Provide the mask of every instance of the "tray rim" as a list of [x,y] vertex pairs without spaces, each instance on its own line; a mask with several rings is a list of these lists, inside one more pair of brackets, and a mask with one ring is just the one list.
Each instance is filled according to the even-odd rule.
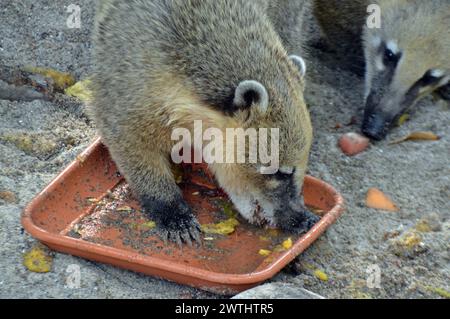
[[[344,210],[344,199],[332,186],[314,177],[307,175],[305,178],[319,183],[332,194],[336,203],[334,207],[323,216],[321,220],[295,242],[291,248],[282,254],[265,268],[259,271],[244,274],[220,273],[181,264],[173,263],[154,257],[144,255],[81,240],[50,232],[40,227],[33,222],[32,215],[33,211],[38,205],[45,194],[50,194],[64,176],[75,171],[80,164],[78,160],[74,160],[41,191],[33,199],[24,209],[21,217],[21,221],[24,228],[30,235],[46,244],[62,247],[75,251],[83,251],[97,257],[117,260],[131,266],[135,264],[150,270],[155,269],[178,276],[189,277],[216,284],[235,286],[260,283],[274,276],[306,249],[332,224],[341,216]],[[103,144],[99,136],[79,156],[84,157],[88,156]],[[109,264],[117,266],[113,262]]]

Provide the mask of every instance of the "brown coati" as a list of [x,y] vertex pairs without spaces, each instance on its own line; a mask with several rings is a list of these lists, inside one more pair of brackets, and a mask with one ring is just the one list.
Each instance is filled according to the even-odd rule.
[[286,230],[302,232],[310,228],[318,218],[304,208],[300,195],[312,139],[312,129],[308,112],[303,99],[303,62],[300,57],[288,55],[272,25],[268,20],[264,11],[256,2],[244,0],[103,0],[99,4],[94,37],[94,57],[95,61],[93,115],[97,126],[116,163],[138,198],[144,211],[156,222],[162,237],[175,242],[200,240],[199,224],[183,198],[171,171],[170,155],[175,142],[170,138],[174,128],[185,128],[192,131],[194,122],[201,119],[203,128],[217,128],[223,132],[227,128],[279,128],[279,171],[273,174],[261,174],[261,163],[224,164],[214,163],[209,166],[219,184],[228,194],[239,211],[249,222],[256,223],[262,220]]
[[[346,48],[351,52],[359,52],[360,47],[365,61],[365,111],[362,130],[366,135],[376,140],[383,139],[397,118],[420,99],[431,93],[440,98],[448,101],[450,70],[450,0],[434,0],[430,1],[410,0],[315,0],[314,10],[328,39],[336,45],[353,46],[353,50]],[[378,4],[381,10],[380,28],[370,28],[365,22],[368,16],[368,5]]]

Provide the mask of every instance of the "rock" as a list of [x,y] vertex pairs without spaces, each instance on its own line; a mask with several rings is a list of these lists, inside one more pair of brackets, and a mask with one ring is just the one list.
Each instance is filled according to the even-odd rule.
[[276,283],[269,283],[250,289],[239,294],[233,297],[232,299],[326,299],[319,295],[300,287],[299,285],[288,283],[274,282]]

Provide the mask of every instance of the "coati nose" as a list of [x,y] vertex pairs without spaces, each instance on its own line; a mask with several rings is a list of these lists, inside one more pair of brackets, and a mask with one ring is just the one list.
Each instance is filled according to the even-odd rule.
[[371,114],[367,116],[366,115],[363,122],[362,131],[366,136],[374,140],[378,141],[384,139],[387,134],[388,128],[387,130],[388,125],[387,121],[385,119],[382,115],[378,114]]

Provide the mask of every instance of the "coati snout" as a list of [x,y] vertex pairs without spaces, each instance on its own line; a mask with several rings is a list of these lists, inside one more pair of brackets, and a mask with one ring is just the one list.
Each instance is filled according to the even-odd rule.
[[256,167],[238,167],[214,166],[215,173],[221,185],[225,185],[228,193],[233,202],[243,217],[252,223],[258,225],[265,225],[275,227],[292,232],[303,232],[308,230],[320,219],[315,215],[311,213],[305,208],[301,195],[304,172],[303,164],[299,163],[299,167],[290,166],[282,167],[276,174],[261,174]]
[[376,140],[382,140],[398,118],[419,100],[430,93],[437,94],[442,99],[446,99],[445,93],[448,89],[450,78],[450,38],[448,34],[450,27],[450,3],[446,1],[418,1],[414,0],[401,2],[383,0],[379,2],[382,6],[381,28],[374,28],[364,27],[363,36],[366,65],[366,101],[362,131],[369,137]]
[[201,121],[204,129],[214,128],[223,132],[228,128],[279,128],[279,173],[261,174],[261,162],[251,163],[210,164],[210,168],[220,185],[228,194],[243,216],[251,222],[259,223],[265,221],[273,225],[296,231],[305,231],[318,218],[306,212],[301,202],[300,194],[312,139],[311,121],[303,97],[305,64],[301,58],[288,55],[264,10],[257,2],[245,0],[102,0],[99,5],[94,36],[95,49],[94,96],[92,108],[95,122],[114,160],[140,202],[144,211],[157,225],[162,237],[178,243],[200,241],[200,227],[190,208],[185,201],[170,169],[171,152],[175,142],[170,137],[175,128],[184,128],[192,132],[194,121]]

